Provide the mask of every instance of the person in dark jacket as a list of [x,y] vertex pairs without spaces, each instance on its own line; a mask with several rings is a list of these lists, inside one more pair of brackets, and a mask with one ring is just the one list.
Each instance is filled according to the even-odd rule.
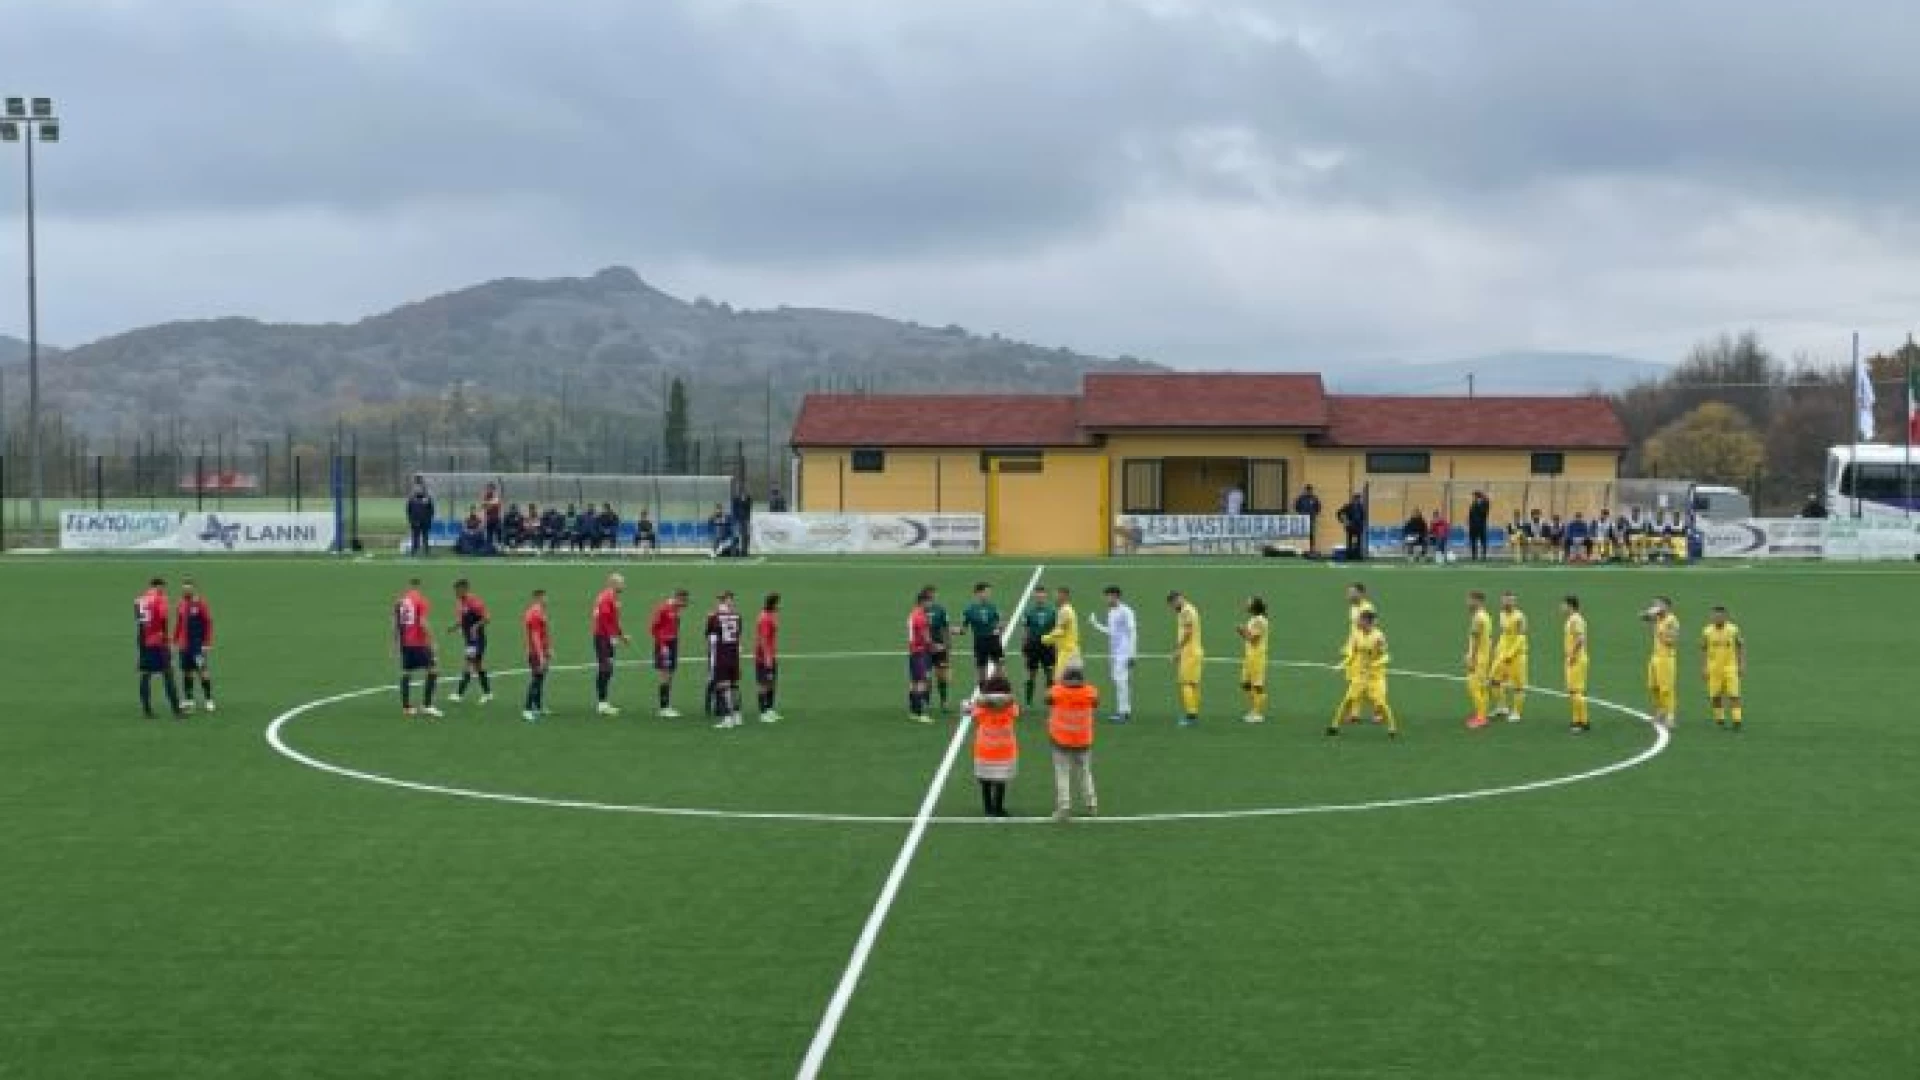
[[1307,536],[1309,553],[1314,552],[1317,532],[1317,520],[1323,509],[1322,504],[1312,485],[1308,484],[1304,486],[1293,505],[1293,513],[1309,518],[1309,523]]
[[1350,561],[1363,561],[1366,556],[1367,510],[1364,493],[1356,492],[1335,514],[1343,527],[1346,540],[1346,558]]
[[1490,499],[1482,491],[1474,491],[1470,502],[1467,525],[1471,561],[1486,561],[1488,553],[1488,535],[1491,507]]
[[422,476],[416,475],[406,503],[406,515],[409,527],[409,554],[426,558],[430,553],[430,532],[435,514],[435,505]]
[[779,486],[775,485],[770,489],[767,504],[768,511],[772,513],[788,513],[788,503],[786,497]]
[[745,485],[741,484],[737,487],[731,503],[731,524],[734,540],[732,554],[736,557],[746,558],[749,554],[750,538],[750,528],[753,500]]

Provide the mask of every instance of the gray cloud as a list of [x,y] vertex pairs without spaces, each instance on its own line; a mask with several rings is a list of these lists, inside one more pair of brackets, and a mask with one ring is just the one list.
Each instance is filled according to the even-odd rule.
[[[70,138],[46,157],[46,214],[70,227],[56,282],[86,297],[63,322],[77,336],[142,319],[230,310],[325,318],[492,274],[577,272],[614,260],[753,303],[820,299],[1139,353],[1355,355],[1446,347],[1658,341],[1745,323],[1828,329],[1846,318],[1890,325],[1915,292],[1838,274],[1872,301],[1844,316],[1826,264],[1841,258],[1911,280],[1920,72],[1894,51],[1920,31],[1920,9],[1905,0],[1627,5],[1601,0],[1442,0],[1422,5],[1174,0],[687,2],[359,0],[270,5],[234,0],[151,5],[75,0],[11,11],[0,66],[22,91],[59,94]],[[1752,262],[1784,247],[1798,263],[1755,274]]]

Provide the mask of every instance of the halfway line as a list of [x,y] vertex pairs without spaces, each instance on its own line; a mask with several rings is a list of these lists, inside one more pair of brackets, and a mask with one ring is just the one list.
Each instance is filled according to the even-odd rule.
[[[875,944],[935,812],[936,806],[971,727],[970,710],[961,718],[876,901],[857,940],[848,963],[833,994],[798,1071],[797,1080],[817,1080]],[[1037,565],[1002,632],[1003,644],[1021,619],[1025,607],[1044,570],[1044,565]]]

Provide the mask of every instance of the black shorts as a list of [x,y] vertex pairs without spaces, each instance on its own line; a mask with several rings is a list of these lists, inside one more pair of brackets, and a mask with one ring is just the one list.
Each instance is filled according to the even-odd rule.
[[932,662],[935,667],[943,669],[950,665],[950,644],[945,641],[935,641],[931,647]]
[[1044,669],[1051,670],[1057,665],[1057,652],[1056,647],[1035,639],[1027,641],[1023,646],[1022,653],[1029,671]]
[[778,676],[778,667],[777,662],[764,662],[756,660],[755,666],[757,682],[770,684],[776,681]]
[[435,666],[432,649],[426,646],[403,646],[401,652],[401,667],[404,672],[427,670]]
[[487,648],[487,637],[483,634],[467,638],[465,645],[465,654],[466,658],[477,663],[484,661]]
[[678,641],[674,642],[656,642],[654,649],[654,670],[664,673],[672,673],[677,670],[679,659]]
[[184,674],[197,674],[204,670],[207,666],[205,653],[200,648],[189,645],[179,653],[178,660],[180,671]]
[[597,635],[593,638],[595,659],[601,667],[611,667],[614,661],[615,651],[614,639],[606,636]]
[[715,652],[710,655],[710,681],[717,683],[736,684],[740,681],[741,659],[738,650],[730,652]]
[[169,670],[171,663],[171,652],[168,646],[141,646],[139,650],[139,670],[144,673],[163,673]]
[[1005,659],[1004,642],[997,636],[976,636],[974,640],[973,653],[976,666],[983,667],[989,664],[1003,664]]

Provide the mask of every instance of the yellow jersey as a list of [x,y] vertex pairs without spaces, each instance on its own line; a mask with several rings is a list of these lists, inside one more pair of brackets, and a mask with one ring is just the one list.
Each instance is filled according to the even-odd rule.
[[1510,656],[1528,653],[1527,621],[1523,611],[1501,611],[1499,618],[1500,635],[1498,645],[1501,654]]
[[1702,645],[1709,668],[1716,670],[1734,670],[1738,665],[1743,643],[1740,628],[1730,622],[1722,626],[1707,625],[1702,631]]
[[1267,656],[1270,622],[1265,615],[1255,615],[1250,617],[1244,625],[1244,652],[1247,659],[1263,659]]
[[1178,647],[1182,657],[1194,657],[1202,654],[1201,628],[1201,618],[1195,607],[1190,603],[1184,603],[1176,614],[1176,644],[1184,638],[1187,644]]
[[1377,628],[1368,631],[1355,630],[1350,639],[1352,662],[1350,668],[1350,678],[1355,681],[1385,680],[1389,661],[1387,641],[1383,632]]
[[1063,662],[1067,657],[1079,655],[1080,647],[1077,614],[1070,604],[1063,603],[1057,607],[1055,628],[1042,637],[1044,643],[1055,647],[1058,656]]
[[1588,657],[1587,623],[1583,615],[1577,612],[1568,616],[1565,626],[1564,637],[1564,655],[1567,663],[1585,663]]
[[1654,631],[1653,656],[1655,660],[1671,660],[1675,658],[1680,634],[1680,625],[1676,615],[1668,612],[1656,620]]
[[1484,610],[1478,610],[1473,613],[1470,619],[1469,634],[1469,652],[1474,667],[1483,669],[1491,665],[1492,655],[1491,650],[1493,625],[1491,614]]

